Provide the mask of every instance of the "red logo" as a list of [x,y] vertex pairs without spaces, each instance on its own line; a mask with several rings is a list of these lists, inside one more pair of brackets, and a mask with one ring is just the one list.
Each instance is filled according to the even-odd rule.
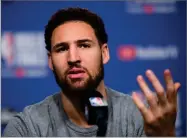
[[145,13],[148,14],[152,14],[153,12],[153,6],[151,5],[144,5],[143,8]]
[[19,78],[24,77],[25,73],[24,69],[22,68],[17,68],[15,71],[15,75]]
[[125,61],[130,61],[135,59],[136,57],[136,47],[133,45],[123,45],[119,47],[117,51],[117,55],[120,60]]

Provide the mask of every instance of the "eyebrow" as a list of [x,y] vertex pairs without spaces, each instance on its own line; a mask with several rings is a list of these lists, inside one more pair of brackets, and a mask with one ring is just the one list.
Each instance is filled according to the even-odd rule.
[[59,47],[64,45],[68,45],[68,43],[66,42],[62,42],[58,43],[51,48],[54,49],[55,49]]
[[[89,42],[95,44],[95,42],[89,39],[79,39],[81,40],[76,40],[75,43],[80,43]],[[61,43],[56,43],[58,44],[54,45],[52,49],[54,49],[64,45],[65,46],[69,45],[68,44],[68,42],[59,42]]]
[[93,41],[89,39],[80,39],[82,40],[77,40],[76,43],[79,43],[90,42],[94,44],[94,41]]

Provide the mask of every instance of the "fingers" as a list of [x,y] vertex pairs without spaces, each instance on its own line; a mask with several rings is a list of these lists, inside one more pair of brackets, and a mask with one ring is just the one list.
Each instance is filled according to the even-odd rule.
[[149,80],[152,84],[156,92],[157,96],[154,95],[149,88],[141,75],[137,76],[137,81],[149,104],[150,108],[147,108],[145,104],[144,106],[143,100],[142,102],[135,93],[132,94],[132,98],[134,102],[140,111],[144,119],[145,131],[146,132],[151,129],[152,131],[154,128],[155,134],[162,132],[163,132],[165,136],[165,131],[161,131],[166,129],[169,132],[174,130],[176,117],[177,107],[177,92],[179,89],[181,84],[177,82],[175,84],[174,82],[171,74],[169,70],[168,69],[164,71],[164,79],[166,83],[166,90],[164,90],[164,89],[160,82],[157,78],[155,74],[150,70],[146,70],[146,75]]
[[149,114],[150,114],[148,109],[141,100],[136,94],[134,91],[132,94],[132,98],[134,102],[140,111],[144,119],[147,120],[149,118]]
[[164,93],[165,90],[164,89],[160,82],[155,75],[151,70],[147,70],[146,73],[146,75],[149,80],[152,84],[157,94],[158,98],[159,104],[164,105],[166,104],[166,100],[167,100]]
[[182,85],[178,82],[177,81],[174,85],[176,93],[177,91],[178,93],[178,91],[181,86]]
[[164,72],[164,77],[166,84],[166,93],[168,101],[168,102],[172,103],[173,101],[175,103],[177,98],[177,94],[175,89],[175,85],[176,85],[178,89],[179,85],[178,83],[174,85],[173,79],[171,73],[169,69],[166,69]]
[[164,77],[166,84],[166,97],[165,95],[165,91],[163,87],[160,82],[156,76],[153,72],[154,71],[148,70],[146,71],[146,75],[149,80],[152,84],[156,92],[157,96],[154,95],[149,88],[141,75],[138,75],[137,77],[137,81],[149,104],[152,111],[157,112],[157,107],[159,102],[159,105],[164,106],[169,102],[175,104],[176,104],[177,100],[177,92],[180,87],[180,83],[174,83],[170,72],[168,69],[164,71]]
[[151,109],[156,109],[157,103],[157,99],[153,93],[152,93],[147,84],[144,80],[142,76],[140,74],[139,76],[138,74],[137,81],[140,87],[146,98],[148,102],[148,104],[149,104]]

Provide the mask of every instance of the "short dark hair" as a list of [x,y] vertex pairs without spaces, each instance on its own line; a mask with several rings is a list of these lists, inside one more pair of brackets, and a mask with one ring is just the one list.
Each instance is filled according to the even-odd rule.
[[96,14],[86,9],[82,8],[68,8],[66,9],[61,9],[59,10],[53,15],[52,16],[45,28],[45,35],[44,33],[46,48],[49,51],[51,51],[51,41],[52,33],[56,27],[65,23],[69,21],[82,21],[90,25],[94,30],[96,36],[100,45],[108,42],[108,36],[105,30],[105,27],[102,19]]

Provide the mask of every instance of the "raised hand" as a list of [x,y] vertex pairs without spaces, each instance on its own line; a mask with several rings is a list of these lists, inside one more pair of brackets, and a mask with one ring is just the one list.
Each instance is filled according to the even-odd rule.
[[132,96],[133,100],[137,106],[141,113],[144,119],[144,130],[147,136],[175,136],[175,124],[177,112],[177,92],[181,84],[177,82],[175,83],[172,78],[171,73],[168,69],[164,71],[164,77],[166,84],[166,89],[165,91],[163,87],[155,75],[151,70],[146,70],[146,75],[153,86],[155,90],[156,94],[153,93],[148,86],[141,75],[137,76],[137,81],[140,87],[146,98],[149,105],[148,107],[139,99],[135,92],[133,92]]

